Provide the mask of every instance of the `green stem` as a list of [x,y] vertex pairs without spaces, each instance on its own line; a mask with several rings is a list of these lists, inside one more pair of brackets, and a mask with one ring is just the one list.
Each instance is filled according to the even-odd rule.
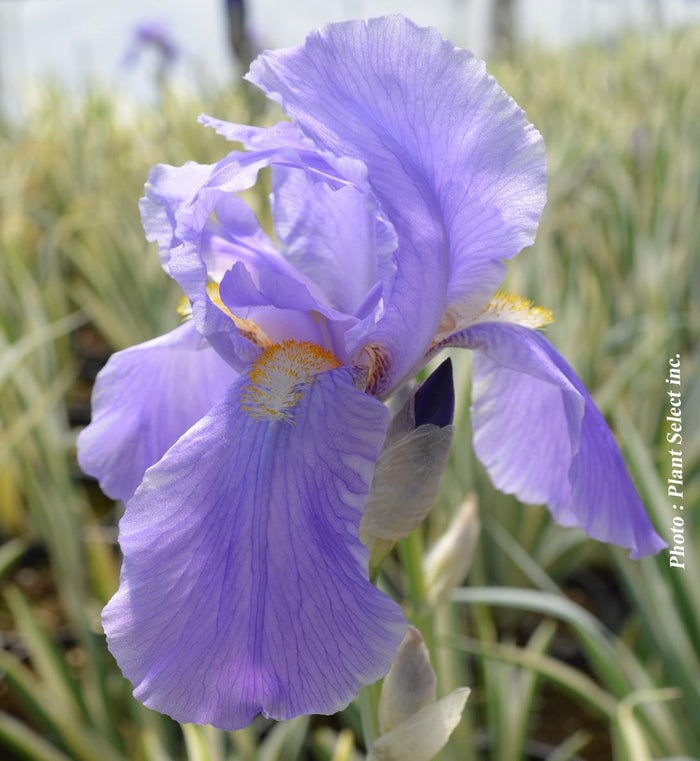
[[399,553],[408,584],[408,590],[412,608],[412,622],[420,631],[430,654],[432,663],[436,663],[435,641],[432,616],[432,612],[427,604],[427,598],[423,568],[423,544],[420,529],[416,530],[398,544]]
[[372,684],[364,686],[360,691],[359,696],[359,703],[364,742],[367,752],[369,752],[373,743],[381,734],[378,715],[378,707],[381,684],[381,680]]

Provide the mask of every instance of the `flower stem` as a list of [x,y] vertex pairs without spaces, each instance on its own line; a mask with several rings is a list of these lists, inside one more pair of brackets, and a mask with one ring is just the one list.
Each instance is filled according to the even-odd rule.
[[427,596],[423,571],[423,544],[420,529],[416,529],[413,533],[399,543],[398,548],[402,566],[406,575],[410,600],[413,611],[412,622],[421,632],[431,657],[431,662],[435,663],[436,656],[432,612],[427,604]]
[[374,741],[379,737],[381,733],[379,725],[378,710],[379,697],[381,686],[381,680],[372,684],[364,686],[360,691],[359,696],[359,703],[364,742],[368,754]]

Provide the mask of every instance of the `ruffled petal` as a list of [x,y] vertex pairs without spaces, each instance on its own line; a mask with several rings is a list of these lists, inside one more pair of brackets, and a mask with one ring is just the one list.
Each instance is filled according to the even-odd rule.
[[523,112],[486,72],[483,62],[441,38],[436,30],[419,28],[401,15],[332,25],[311,34],[301,47],[265,52],[252,64],[248,79],[268,93],[318,145],[339,155],[356,157],[366,164],[373,193],[398,234],[397,273],[394,289],[374,339],[391,368],[376,390],[382,394],[411,370],[429,346],[444,315],[477,316],[504,276],[503,260],[512,257],[533,240],[545,198],[546,180],[544,150],[540,134],[528,123]]
[[157,462],[171,445],[219,401],[236,378],[236,374],[199,335],[189,321],[166,335],[114,354],[97,377],[92,403],[92,421],[78,436],[78,460],[83,471],[97,478],[104,492],[114,499],[128,500],[139,485],[147,468]]
[[233,194],[221,193],[212,211],[217,220],[208,219],[201,232],[200,249],[206,268],[208,279],[218,283],[227,270],[235,263],[241,261],[255,272],[262,267],[272,266],[288,272],[291,270],[280,256],[272,242],[261,228],[255,215],[243,200]]
[[241,199],[232,194],[220,199],[215,220],[211,218],[215,203],[195,231],[182,223],[181,218],[189,219],[188,210],[198,205],[198,196],[216,171],[218,165],[201,165],[194,162],[188,162],[180,167],[157,165],[150,171],[144,195],[139,204],[147,240],[158,243],[159,255],[164,268],[178,283],[193,305],[193,315],[200,332],[233,368],[240,371],[256,357],[257,350],[211,302],[207,295],[207,286],[210,281],[217,281],[234,262],[242,260],[253,266],[270,258],[282,259],[260,227],[254,214]]
[[209,415],[187,433],[145,477],[120,523],[120,542],[124,555],[120,588],[103,613],[109,647],[143,703],[182,722],[207,723],[231,730],[247,725],[258,712],[280,720],[304,713],[333,713],[347,704],[362,685],[376,680],[389,669],[406,626],[400,608],[367,580],[367,553],[358,540],[359,521],[387,424],[387,408],[354,387],[354,372],[347,367],[319,373],[295,408],[293,422],[268,420],[243,411],[241,398],[251,381],[243,376]]
[[198,120],[202,125],[214,129],[216,133],[230,141],[239,142],[248,150],[265,150],[284,147],[289,148],[305,149],[314,148],[313,142],[303,136],[296,126],[287,121],[283,121],[266,128],[229,122],[201,113]]
[[393,228],[379,213],[371,197],[350,186],[334,190],[326,184],[313,182],[304,171],[278,168],[273,177],[272,207],[276,233],[284,256],[322,290],[330,305],[348,314],[356,314],[380,278],[387,296],[395,268],[392,255],[397,244]]
[[529,503],[546,503],[558,523],[584,529],[592,538],[629,548],[633,559],[658,552],[666,545],[653,528],[631,480],[618,447],[604,419],[575,373],[547,340],[537,332],[517,325],[501,323],[483,323],[474,326],[451,338],[445,345],[462,346],[476,350],[473,362],[472,418],[475,450],[497,488]]
[[234,151],[213,167],[208,167],[204,180],[189,197],[157,195],[149,184],[143,206],[154,216],[160,203],[166,206],[157,214],[177,222],[172,238],[162,244],[171,246],[168,252],[168,270],[191,302],[193,319],[199,331],[235,369],[241,370],[255,358],[257,349],[211,298],[208,288],[212,282],[217,282],[237,263],[242,262],[256,280],[262,271],[271,272],[286,280],[298,280],[318,300],[325,300],[321,290],[277,251],[263,231],[253,213],[236,194],[254,186],[260,170],[270,165],[297,169],[313,177],[313,182],[326,183],[336,189],[351,186],[367,192],[366,170],[360,161],[318,152],[306,139],[302,144],[285,130],[273,130],[273,135],[258,134],[252,141],[265,147],[245,153]]
[[308,341],[328,349],[344,364],[349,364],[350,358],[345,347],[345,333],[358,323],[358,319],[328,307],[311,293],[305,284],[281,271],[266,267],[255,273],[257,284],[246,266],[239,261],[223,278],[219,292],[222,303],[230,313],[241,319],[251,321],[274,343],[289,339]]
[[148,242],[157,242],[161,261],[166,269],[170,258],[170,251],[181,243],[176,234],[176,211],[191,200],[212,171],[212,166],[199,164],[195,162],[188,162],[182,166],[156,165],[151,169],[145,188],[146,195],[139,202],[142,223]]

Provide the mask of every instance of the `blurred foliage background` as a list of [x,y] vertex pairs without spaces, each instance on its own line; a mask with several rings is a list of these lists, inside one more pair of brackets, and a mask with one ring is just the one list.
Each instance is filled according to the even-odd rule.
[[[554,525],[541,507],[524,506],[494,490],[471,450],[469,420],[469,358],[455,354],[458,389],[458,429],[441,495],[428,523],[386,563],[385,575],[430,643],[442,694],[463,683],[473,688],[464,720],[440,758],[451,761],[691,758],[700,746],[700,594],[698,564],[700,524],[700,357],[698,353],[700,218],[700,28],[553,53],[530,48],[490,62],[489,68],[545,137],[550,173],[549,199],[536,244],[511,263],[506,288],[553,309],[557,320],[546,332],[587,384],[617,436],[640,493],[660,534],[670,541],[673,511],[665,490],[670,461],[666,436],[668,357],[682,356],[685,569],[669,568],[668,552],[641,562]],[[159,109],[125,109],[106,92],[92,91],[79,104],[55,89],[45,91],[24,124],[0,124],[0,656],[0,757],[10,759],[102,761],[360,759],[363,751],[358,708],[353,705],[337,717],[304,717],[278,725],[262,720],[237,733],[177,724],[140,706],[107,652],[99,623],[99,611],[118,584],[116,525],[121,510],[80,474],[75,461],[75,436],[88,419],[91,382],[109,354],[175,327],[178,292],[142,235],[137,205],[149,167],[156,163],[213,162],[230,150],[224,141],[195,123],[200,111],[245,124],[261,106],[245,89],[208,93],[194,102],[165,91]],[[482,531],[468,579],[448,603],[430,606],[420,581],[402,572],[402,563],[434,544],[470,491],[478,495]],[[280,116],[272,110],[254,118],[268,122]],[[253,198],[263,216],[265,190]]]

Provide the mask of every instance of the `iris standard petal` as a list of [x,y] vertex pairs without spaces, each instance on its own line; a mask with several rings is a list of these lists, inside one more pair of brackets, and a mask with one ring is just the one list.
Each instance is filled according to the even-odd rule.
[[294,277],[270,268],[262,268],[257,274],[257,285],[244,263],[238,262],[223,278],[219,291],[222,304],[238,318],[252,321],[273,343],[292,338],[320,345],[333,352],[344,364],[349,363],[349,357],[345,349],[345,333],[358,323],[358,319],[328,307],[311,294],[305,284]]
[[[169,253],[169,272],[178,283],[192,304],[193,319],[201,333],[207,337],[234,327],[229,323],[221,321],[220,309],[210,300],[207,288],[212,281],[218,282],[225,271],[238,261],[244,261],[254,268],[264,262],[279,263],[284,267],[284,261],[261,229],[253,213],[235,194],[249,188],[256,182],[258,171],[269,163],[267,157],[256,154],[244,154],[234,152],[223,161],[210,168],[206,180],[200,184],[192,198],[170,209],[169,213],[177,220],[175,239],[178,244]],[[234,182],[221,186],[221,176],[232,163],[237,163],[238,169]],[[244,363],[250,357],[243,357]]]
[[92,400],[92,421],[78,436],[78,460],[83,471],[97,478],[104,492],[114,499],[128,500],[139,485],[147,468],[156,463],[174,442],[224,396],[226,390],[235,380],[236,374],[199,335],[190,321],[166,335],[114,354],[97,377]]
[[657,552],[666,545],[653,528],[631,480],[618,447],[604,419],[580,380],[554,347],[539,332],[516,325],[501,323],[483,323],[474,326],[451,338],[445,345],[462,346],[476,350],[473,361],[472,418],[475,450],[497,488],[526,502],[547,504],[555,519],[562,524],[583,528],[592,538],[630,548],[632,559]]
[[206,114],[201,114],[198,118],[199,123],[214,130],[218,134],[230,141],[242,143],[247,150],[265,150],[283,147],[303,149],[314,148],[313,142],[303,136],[296,126],[287,121],[279,122],[267,128],[235,123],[213,117]]
[[300,170],[277,168],[273,175],[272,209],[275,228],[282,252],[289,261],[319,287],[333,307],[348,314],[355,314],[381,278],[385,299],[388,294],[395,269],[392,256],[397,244],[396,237],[391,226],[379,213],[370,196],[351,186],[335,189],[323,183],[313,182],[306,173]]
[[353,371],[343,367],[319,373],[294,410],[293,422],[256,417],[241,407],[251,380],[243,376],[206,418],[193,428],[146,475],[120,523],[120,542],[124,556],[120,587],[103,614],[109,647],[142,702],[183,722],[210,723],[227,730],[243,727],[259,712],[279,720],[304,713],[332,713],[347,705],[362,684],[374,682],[389,669],[406,626],[400,608],[367,580],[367,553],[358,540],[359,520],[387,423],[387,408],[355,387]]
[[204,165],[188,162],[180,167],[157,165],[152,169],[145,187],[146,195],[140,201],[141,216],[147,239],[158,244],[162,265],[178,283],[192,304],[194,321],[200,332],[233,368],[240,370],[256,357],[257,348],[237,332],[231,321],[210,301],[206,291],[209,281],[218,280],[233,262],[243,260],[254,264],[267,257],[282,259],[260,227],[253,213],[240,198],[230,193],[222,198],[217,210],[219,219],[211,218],[216,203],[199,217],[203,219],[198,228],[193,230],[191,224],[182,224],[192,218],[192,209],[200,205],[198,196],[219,165]]
[[255,215],[243,200],[233,194],[221,193],[215,204],[212,213],[216,220],[209,219],[203,229],[200,241],[200,251],[206,265],[208,279],[219,283],[225,272],[236,262],[242,261],[254,271],[263,266],[272,266],[285,267],[284,259],[280,256],[273,243],[261,228]]
[[170,258],[170,251],[181,243],[176,234],[176,211],[193,198],[212,170],[212,166],[199,164],[195,162],[188,162],[182,166],[176,167],[161,164],[154,166],[150,171],[145,188],[145,195],[139,202],[142,223],[148,242],[157,242],[161,261],[166,269]]
[[337,154],[359,158],[366,164],[371,188],[398,235],[397,273],[392,294],[373,340],[387,357],[392,371],[377,382],[381,394],[407,374],[428,348],[445,313],[448,319],[477,316],[504,277],[504,262],[532,242],[545,198],[546,179],[544,149],[540,134],[528,123],[523,112],[486,72],[483,62],[441,38],[435,29],[422,29],[400,16],[330,25],[308,36],[302,47],[265,52],[252,64],[248,79],[267,92],[318,145]]
[[[311,147],[300,148],[296,145],[275,145],[282,131],[268,140],[273,146],[245,153],[233,152],[209,170],[204,181],[188,201],[178,200],[168,207],[167,216],[177,220],[173,240],[177,245],[168,251],[168,270],[191,302],[193,319],[199,331],[234,368],[240,370],[255,358],[257,349],[211,299],[208,287],[222,278],[222,274],[238,262],[244,262],[256,279],[262,270],[274,271],[286,279],[298,280],[317,298],[322,298],[321,290],[277,251],[262,231],[254,215],[236,195],[254,185],[260,170],[270,165],[296,168],[313,176],[315,182],[328,183],[334,188],[353,187],[367,187],[365,168],[360,161],[321,153]],[[160,201],[155,196],[148,202],[157,205]],[[257,142],[265,143],[261,135]]]
[[212,128],[219,134],[229,140],[242,143],[246,150],[254,153],[269,152],[273,156],[270,163],[282,166],[303,168],[319,180],[328,182],[334,188],[350,185],[367,190],[367,171],[363,162],[356,159],[322,150],[293,124],[285,120],[266,128],[233,123],[201,114],[197,120],[205,126]]

